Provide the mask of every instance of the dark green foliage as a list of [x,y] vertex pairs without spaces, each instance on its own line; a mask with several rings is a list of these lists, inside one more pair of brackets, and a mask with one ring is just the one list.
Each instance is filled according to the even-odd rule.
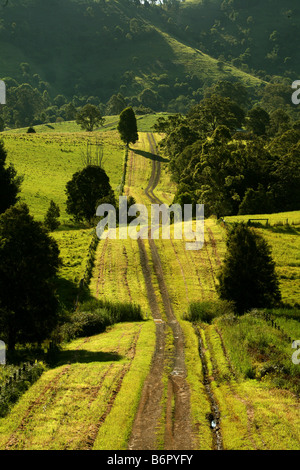
[[21,374],[20,379],[13,382],[5,387],[2,386],[3,390],[0,394],[0,417],[3,417],[7,415],[13,406],[31,385],[36,382],[45,370],[45,366],[41,363],[37,363],[32,366],[28,366]]
[[44,224],[47,229],[51,231],[55,230],[59,227],[60,223],[58,219],[59,219],[60,215],[60,210],[58,205],[52,200],[51,199],[50,205],[47,212],[44,220]]
[[[296,47],[289,47],[297,37],[299,29],[298,0],[290,0],[288,5],[273,1],[271,17],[269,2],[252,1],[247,3],[225,0],[185,2],[177,0],[158,2],[130,1],[126,0],[90,2],[75,0],[62,0],[54,4],[38,0],[10,1],[1,11],[0,41],[5,45],[7,54],[3,56],[1,72],[7,83],[10,106],[6,111],[5,125],[24,125],[37,124],[31,120],[54,122],[57,117],[67,119],[64,107],[76,97],[73,103],[76,108],[84,106],[88,102],[93,104],[108,103],[111,97],[121,92],[125,98],[126,106],[143,102],[146,107],[172,112],[188,112],[189,108],[202,97],[217,93],[234,101],[243,109],[248,107],[249,101],[256,102],[262,100],[261,106],[269,112],[285,105],[292,113],[290,86],[293,78],[299,76],[299,64]],[[217,60],[201,67],[198,59],[203,53]],[[263,80],[252,81],[251,75]],[[169,47],[176,39],[177,47]],[[93,97],[98,99],[97,103],[89,101]],[[234,66],[241,70],[233,70],[227,66]],[[222,85],[217,84],[220,79],[225,79]],[[27,106],[28,116],[23,112]],[[240,77],[242,84],[236,84]],[[27,22],[30,15],[30,28]]]
[[242,314],[253,308],[270,308],[276,305],[281,301],[281,297],[278,280],[275,270],[275,264],[271,255],[271,250],[264,238],[252,229],[243,224],[237,224],[232,227],[228,234],[227,245],[227,250],[222,268],[218,277],[219,283],[217,290],[220,298],[234,302],[236,313]]
[[[159,144],[164,154],[169,157],[169,167],[174,181],[178,184],[174,202],[182,203],[205,204],[205,212],[208,217],[213,214],[218,217],[229,215],[263,213],[298,210],[300,202],[300,155],[299,148],[300,134],[298,129],[292,127],[285,112],[273,112],[271,121],[267,112],[258,107],[252,108],[247,115],[247,125],[251,133],[237,132],[233,128],[244,113],[235,115],[227,110],[233,106],[234,110],[241,109],[228,99],[224,101],[218,98],[220,109],[216,108],[213,102],[216,95],[212,95],[191,110],[187,116],[177,115],[166,119],[160,118],[154,127],[157,132],[162,132],[166,135]],[[230,124],[232,128],[225,126],[225,121]],[[218,122],[224,123],[215,127]],[[287,128],[286,132],[280,133]]]
[[265,110],[258,106],[256,106],[250,110],[247,116],[246,123],[246,128],[250,131],[259,136],[265,135],[268,127],[270,123],[270,119],[269,115]]
[[105,202],[114,204],[114,195],[109,182],[109,178],[106,173],[101,167],[93,165],[88,165],[83,170],[76,172],[66,186],[67,202],[67,213],[73,216],[76,221],[82,221],[87,220],[90,224],[96,216],[96,210],[99,205]]
[[195,130],[205,133],[212,132],[219,126],[227,126],[231,131],[241,127],[244,120],[245,114],[242,108],[228,97],[225,98],[217,94],[215,94],[203,99],[198,105],[193,107],[187,115],[188,121]]
[[137,124],[135,114],[132,107],[127,107],[121,112],[117,129],[118,129],[121,139],[127,146],[131,143],[137,143],[138,137]]
[[0,216],[0,328],[3,333],[4,339],[9,348],[13,349],[16,343],[40,342],[47,338],[58,322],[58,302],[55,292],[54,282],[60,265],[59,250],[55,241],[49,236],[47,231],[42,224],[34,220],[25,204],[21,204],[10,208]]
[[82,129],[83,129],[90,132],[97,126],[101,126],[104,124],[105,120],[102,116],[100,110],[97,106],[91,104],[87,104],[77,113],[76,118],[76,123],[80,125]]
[[18,196],[23,178],[17,175],[17,173],[13,165],[6,166],[7,153],[5,149],[3,141],[0,141],[0,214],[4,212],[8,208],[13,205],[18,201]]
[[119,93],[116,95],[112,95],[107,104],[106,109],[106,115],[119,115],[122,111],[122,110],[126,108],[126,102],[123,96]]
[[64,324],[60,329],[60,336],[63,341],[68,341],[77,337],[94,335],[105,331],[107,327],[119,322],[127,322],[142,321],[143,318],[140,306],[129,303],[123,303],[119,302],[115,303],[111,303],[107,301],[93,299],[80,305],[78,311],[77,311],[71,315],[69,321]]
[[210,323],[216,318],[222,315],[227,315],[232,313],[234,309],[234,303],[224,300],[219,300],[217,301],[193,302],[189,303],[188,312],[184,315],[184,319],[191,322],[201,322]]

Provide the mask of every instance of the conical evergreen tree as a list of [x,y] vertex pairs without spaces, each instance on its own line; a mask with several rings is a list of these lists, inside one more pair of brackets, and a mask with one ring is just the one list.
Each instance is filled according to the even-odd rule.
[[218,277],[219,283],[217,290],[221,299],[232,300],[235,304],[237,313],[242,314],[252,308],[262,308],[271,307],[277,304],[281,299],[278,281],[275,270],[275,264],[271,255],[271,250],[265,239],[254,230],[244,224],[236,224],[229,233],[227,243],[227,251],[221,271]]

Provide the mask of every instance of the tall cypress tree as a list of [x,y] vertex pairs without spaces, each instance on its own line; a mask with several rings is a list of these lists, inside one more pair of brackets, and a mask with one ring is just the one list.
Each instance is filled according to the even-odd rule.
[[236,224],[229,233],[227,241],[227,250],[222,268],[218,277],[219,283],[217,290],[221,299],[229,300],[234,302],[237,314],[242,314],[253,308],[270,308],[277,304],[281,299],[278,281],[275,270],[275,264],[271,255],[271,250],[265,239],[254,230],[244,224]]
[[137,142],[138,138],[137,124],[135,114],[132,107],[127,107],[121,112],[118,125],[118,129],[121,139],[127,146],[131,143]]

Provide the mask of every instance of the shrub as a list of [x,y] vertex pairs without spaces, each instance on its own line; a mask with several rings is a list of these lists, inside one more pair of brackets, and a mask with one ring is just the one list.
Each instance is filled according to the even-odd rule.
[[105,331],[107,327],[116,323],[127,322],[142,321],[143,319],[140,306],[128,303],[115,303],[113,304],[107,301],[93,299],[82,304],[77,312],[73,313],[68,321],[60,327],[60,339],[64,341],[69,341],[75,338],[85,336],[89,336],[101,333]]
[[223,301],[219,301],[193,302],[189,304],[188,311],[184,317],[185,320],[193,322],[201,322],[212,323],[213,319],[223,315],[228,315],[232,313],[233,308],[233,304],[227,301]]

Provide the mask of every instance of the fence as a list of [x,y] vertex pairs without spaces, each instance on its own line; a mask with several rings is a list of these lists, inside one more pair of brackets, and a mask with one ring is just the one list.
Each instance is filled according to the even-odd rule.
[[291,343],[294,341],[283,329],[280,325],[278,325],[274,319],[269,313],[263,312],[264,319],[275,329],[281,332],[284,338],[290,343]]
[[29,361],[25,363],[22,366],[15,370],[12,375],[10,375],[8,379],[4,384],[0,386],[0,395],[9,387],[15,382],[19,381],[20,380],[24,380],[28,378],[28,372],[32,371],[32,369],[40,367],[40,365],[35,361]]

